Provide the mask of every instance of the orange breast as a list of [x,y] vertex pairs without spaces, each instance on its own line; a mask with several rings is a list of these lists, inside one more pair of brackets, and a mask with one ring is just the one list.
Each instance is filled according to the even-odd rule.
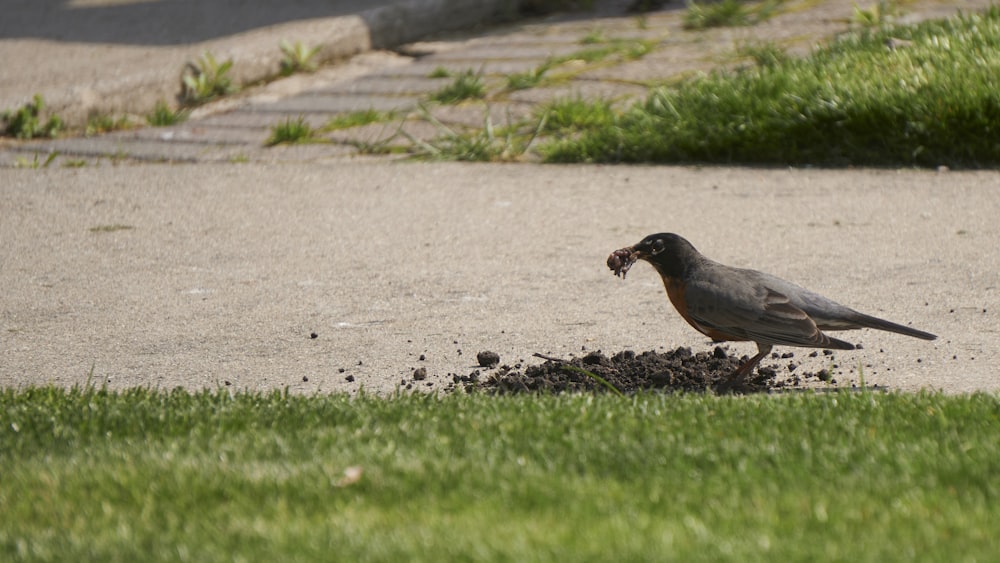
[[693,320],[689,314],[687,301],[685,296],[686,286],[682,281],[676,278],[663,277],[664,284],[669,298],[671,302],[680,315],[693,327],[698,331],[716,341],[736,341],[747,340],[744,338],[737,337],[719,331],[711,327],[704,326]]

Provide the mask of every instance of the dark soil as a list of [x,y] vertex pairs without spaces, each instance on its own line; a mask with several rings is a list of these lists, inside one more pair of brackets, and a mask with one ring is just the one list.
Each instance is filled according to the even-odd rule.
[[798,387],[809,379],[829,381],[831,375],[825,370],[815,373],[794,373],[797,365],[789,359],[794,354],[772,355],[772,359],[782,359],[788,363],[780,369],[781,377],[775,367],[761,366],[743,384],[729,385],[728,379],[746,359],[731,355],[719,345],[711,352],[693,353],[690,348],[682,347],[666,352],[649,351],[637,354],[628,350],[616,353],[610,357],[598,351],[565,360],[550,358],[542,364],[525,367],[502,365],[494,371],[475,370],[467,376],[454,375],[449,388],[500,394],[527,393],[612,392],[605,384],[590,374],[596,375],[625,394],[648,390],[672,392],[701,392],[711,389],[718,392],[759,393]]

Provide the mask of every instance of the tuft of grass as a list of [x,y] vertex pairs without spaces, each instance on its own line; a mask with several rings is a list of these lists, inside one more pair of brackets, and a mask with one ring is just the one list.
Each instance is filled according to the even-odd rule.
[[750,58],[759,66],[766,67],[775,67],[790,61],[790,58],[784,49],[772,42],[760,42],[758,43],[748,43],[740,46],[736,51],[738,56]]
[[28,139],[44,137],[49,138],[54,138],[64,126],[62,119],[57,115],[51,115],[43,124],[42,116],[45,106],[43,98],[40,94],[35,94],[32,101],[15,110],[10,110],[0,113],[0,121],[4,122],[3,135],[22,139]]
[[758,3],[751,3],[744,0],[722,0],[715,2],[690,2],[684,16],[683,27],[690,30],[699,30],[716,27],[735,27],[752,25],[768,19],[773,16],[782,0],[768,0]]
[[452,72],[446,68],[442,66],[437,66],[432,72],[428,74],[428,78],[447,78],[452,76]]
[[62,166],[66,168],[81,168],[87,166],[87,160],[82,158],[78,159],[66,159],[62,161]]
[[21,156],[17,157],[14,163],[14,168],[20,168],[35,169],[46,168],[61,154],[57,151],[50,151],[43,160],[39,158],[39,153],[34,153],[31,159]]
[[266,146],[274,146],[280,144],[292,144],[312,142],[316,142],[316,133],[303,116],[294,119],[288,118],[272,127],[270,136],[266,142]]
[[509,90],[521,90],[536,87],[541,83],[551,66],[547,63],[544,63],[533,69],[522,73],[513,73],[508,75],[506,88]]
[[446,104],[453,104],[470,99],[480,99],[485,97],[485,87],[483,83],[481,73],[476,73],[471,70],[466,70],[455,77],[454,81],[431,95],[431,100]]
[[85,130],[85,136],[93,136],[113,131],[129,129],[136,126],[131,122],[127,116],[122,116],[116,117],[106,114],[94,114],[89,117]]
[[684,561],[838,561],[953,560],[956,553],[969,560],[993,560],[1000,509],[1000,400],[995,395],[889,394],[850,391],[769,396],[655,395],[400,395],[389,397],[210,391],[30,387],[0,390],[0,500],[0,554],[7,560],[175,561],[179,560],[314,561],[335,558],[346,561],[565,560],[574,561]]
[[435,126],[442,133],[430,141],[424,141],[412,136],[401,127],[397,133],[409,140],[412,146],[410,151],[415,157],[428,159],[488,162],[513,161],[521,159],[529,150],[540,133],[545,129],[545,116],[539,120],[533,130],[526,132],[508,117],[508,125],[504,127],[495,127],[487,109],[484,113],[484,128],[470,131],[456,131],[437,120],[423,105],[419,109],[422,118]]
[[373,109],[368,109],[338,115],[330,119],[327,124],[323,126],[321,130],[325,132],[340,130],[376,123],[386,122],[395,119],[397,113],[389,111],[381,111]]
[[[600,62],[613,56],[618,56],[627,60],[639,59],[649,53],[655,45],[655,41],[636,39],[610,39],[601,32],[593,31],[579,41],[588,47],[566,55],[550,58],[534,69],[525,72],[510,74],[507,78],[506,89],[510,91],[527,89],[538,86],[551,74],[554,68],[572,61],[578,61],[589,64]],[[567,74],[573,74],[581,72],[584,68],[578,68],[567,73],[563,73],[555,79],[565,78]]]
[[155,127],[170,126],[184,122],[188,117],[190,113],[187,109],[181,108],[173,111],[165,101],[161,100],[156,103],[154,109],[146,116],[147,124]]
[[[1000,165],[1000,145],[997,141],[996,124],[1000,122],[1000,102],[996,95],[995,77],[1000,75],[1000,58],[981,56],[1000,42],[1000,7],[993,7],[982,13],[906,26],[888,26],[849,34],[805,59],[773,60],[773,64],[715,73],[652,92],[644,102],[638,103],[620,115],[613,127],[598,126],[570,139],[556,140],[540,148],[549,162],[695,162],[841,166],[846,165],[983,167]],[[886,49],[889,41],[906,41],[906,48]]]
[[233,60],[229,59],[220,63],[209,51],[205,51],[196,64],[188,63],[182,78],[182,102],[187,106],[195,106],[235,92],[239,89],[233,84],[229,73],[233,64]]
[[854,3],[852,15],[852,23],[864,27],[878,27],[887,23],[899,12],[898,2],[889,0],[878,0],[866,9],[861,7],[856,3]]
[[639,59],[649,53],[655,45],[655,41],[640,39],[608,39],[602,43],[589,46],[569,54],[550,59],[547,63],[550,67],[570,61],[581,61],[585,63],[592,63],[599,62],[614,56],[620,56],[627,60]]
[[287,76],[299,72],[303,72],[310,73],[315,71],[317,67],[314,59],[320,50],[321,46],[309,47],[297,41],[293,44],[286,40],[282,40],[279,45],[280,49],[283,53],[283,57],[280,63],[280,72],[282,76]]
[[574,98],[558,99],[542,106],[540,113],[546,118],[544,132],[564,135],[576,132],[609,127],[613,127],[617,117],[609,101],[598,99],[594,100],[575,97]]

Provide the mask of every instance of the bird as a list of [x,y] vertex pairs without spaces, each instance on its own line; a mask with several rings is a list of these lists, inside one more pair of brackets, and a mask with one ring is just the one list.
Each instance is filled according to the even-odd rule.
[[614,251],[608,258],[607,266],[623,279],[631,266],[639,260],[647,261],[662,278],[668,298],[683,319],[701,333],[716,341],[751,341],[756,343],[758,352],[741,365],[723,384],[724,389],[739,386],[775,345],[843,350],[855,350],[855,345],[830,336],[823,332],[867,328],[882,330],[926,340],[936,340],[936,335],[862,313],[779,277],[756,270],[728,266],[712,260],[697,251],[689,241],[674,233],[660,233],[647,236],[637,244]]

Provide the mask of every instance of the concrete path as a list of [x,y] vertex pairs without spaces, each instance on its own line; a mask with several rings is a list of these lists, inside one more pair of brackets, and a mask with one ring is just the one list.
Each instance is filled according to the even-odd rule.
[[[932,343],[869,330],[846,335],[865,349],[825,359],[794,350],[803,370],[833,369],[839,385],[864,380],[897,389],[998,390],[998,287],[1000,194],[995,173],[912,171],[506,165],[397,162],[382,156],[360,156],[358,149],[403,125],[416,138],[432,138],[439,129],[408,112],[448,79],[429,78],[434,69],[482,69],[490,91],[487,102],[431,108],[448,127],[478,126],[488,110],[496,121],[531,114],[546,100],[569,95],[606,96],[620,104],[642,95],[650,82],[729,62],[735,44],[756,37],[783,37],[791,49],[809,46],[800,31],[844,28],[844,2],[804,2],[813,12],[790,12],[763,26],[693,36],[680,30],[679,14],[668,9],[642,18],[624,14],[621,2],[610,2],[597,14],[563,16],[402,45],[397,52],[368,51],[343,64],[266,85],[196,111],[184,125],[30,142],[0,142],[0,385],[106,383],[110,386],[289,388],[296,391],[390,391],[400,384],[440,390],[453,375],[472,372],[478,350],[494,350],[508,364],[531,362],[534,351],[563,356],[596,349],[608,351],[711,346],[674,314],[652,269],[639,264],[624,282],[613,277],[603,264],[608,253],[655,231],[678,231],[714,259],[779,274],[867,312],[940,334]],[[73,86],[78,110],[95,68],[89,55],[74,60],[72,53],[100,53],[130,85],[136,68],[174,69],[209,46],[221,56],[260,46],[274,68],[280,38],[308,41],[330,31],[338,3],[299,1],[280,19],[261,22],[233,7],[208,30],[191,21],[168,32],[126,30],[141,9],[193,8],[185,2],[76,1],[69,3],[23,2],[17,20],[0,19],[0,56],[26,57],[50,83],[11,94],[9,78],[0,80],[4,101]],[[343,112],[371,107],[404,110],[402,121],[325,134],[330,143],[264,148],[272,124],[301,115],[318,126]],[[533,69],[557,56],[567,67],[561,80],[518,92],[503,89],[508,74]],[[649,41],[653,49],[642,58],[615,57],[593,64],[573,56],[592,43]],[[906,4],[916,18],[979,5],[928,1]],[[105,14],[122,35],[107,36],[75,30],[73,17],[99,28]],[[17,35],[53,15],[55,32]],[[172,87],[134,86],[134,98],[174,91]],[[29,169],[34,157],[60,153],[48,167]],[[428,381],[410,380],[416,367],[427,367]],[[452,23],[439,9],[423,15]],[[314,37],[303,32],[321,19]],[[102,89],[92,99],[115,99]]]
[[158,100],[174,102],[179,90],[182,70],[208,50],[219,60],[234,59],[232,77],[239,83],[255,82],[277,74],[282,54],[278,45],[283,39],[321,48],[316,61],[333,61],[374,49],[391,48],[435,32],[466,27],[516,16],[513,0],[294,0],[277,3],[264,0],[5,0],[0,26],[0,110],[19,106],[41,93],[52,110],[73,123],[83,123],[89,113],[146,115]]
[[[710,351],[712,345],[675,315],[653,270],[640,263],[623,282],[604,266],[609,252],[665,229],[683,234],[707,255],[734,265],[755,267],[781,275],[864,311],[940,334],[934,343],[868,330],[844,335],[865,349],[812,359],[792,348],[805,371],[837,366],[834,377],[844,386],[860,379],[897,389],[999,390],[1000,288],[997,281],[1000,197],[993,172],[747,170],[720,168],[341,163],[336,165],[150,166],[0,171],[0,287],[4,288],[0,318],[0,385],[75,384],[91,380],[119,388],[140,385],[263,389],[288,387],[295,391],[390,391],[424,366],[430,375],[423,388],[440,390],[455,374],[470,374],[478,351],[493,350],[508,364],[531,362],[534,351],[561,356],[599,349],[608,352],[689,346]],[[734,349],[749,354],[753,346],[741,344]]]

